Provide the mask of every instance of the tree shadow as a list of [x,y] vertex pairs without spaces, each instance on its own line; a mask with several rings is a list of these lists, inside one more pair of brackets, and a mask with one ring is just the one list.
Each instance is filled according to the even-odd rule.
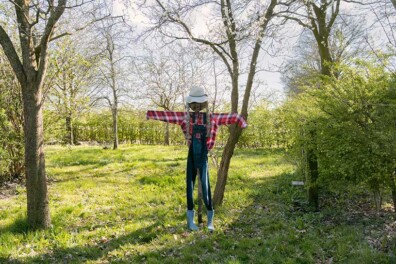
[[32,263],[80,263],[97,260],[108,255],[109,252],[118,249],[127,244],[137,244],[141,245],[149,243],[160,235],[158,228],[161,224],[160,219],[158,221],[146,227],[137,230],[128,234],[119,236],[115,236],[109,239],[105,238],[99,238],[95,241],[91,241],[88,245],[63,248],[55,248],[48,253],[24,259],[23,262]]
[[16,219],[10,224],[4,227],[0,228],[0,236],[4,233],[21,234],[25,234],[29,232],[30,230],[28,222],[26,216],[20,216]]
[[[173,233],[180,241],[179,243],[169,244],[159,250],[153,250],[140,256],[132,255],[123,257],[121,262],[126,263],[146,262],[181,263],[328,263],[334,262],[347,263],[363,262],[367,259],[371,264],[376,259],[380,263],[394,263],[389,261],[395,260],[394,254],[391,249],[381,250],[372,250],[366,241],[364,232],[368,229],[364,225],[367,220],[361,219],[353,222],[347,221],[348,208],[325,208],[320,212],[313,212],[304,204],[295,201],[305,201],[305,189],[292,185],[291,181],[296,177],[291,173],[283,173],[276,176],[263,179],[259,181],[247,177],[240,184],[231,188],[247,188],[251,190],[249,197],[251,202],[243,208],[219,208],[216,212],[215,225],[218,229],[213,234],[204,229],[184,236],[182,232]],[[379,228],[383,226],[380,221],[370,221]],[[230,215],[239,215],[231,222],[227,222]]]
[[[81,168],[72,172],[71,171],[69,176],[64,173],[63,172],[61,177],[54,177],[52,173],[47,173],[48,182],[51,183],[60,183],[72,181],[77,180],[83,177],[88,177],[92,178],[104,176],[101,174],[106,174],[104,173],[99,173],[94,175],[86,176],[76,176],[96,169],[99,169],[106,166],[106,165],[95,164],[94,166],[85,167],[81,167]],[[51,166],[47,167],[51,169]],[[77,165],[72,165],[75,166]]]
[[[152,250],[141,255],[131,255],[122,257],[119,261],[121,263],[139,263],[143,262],[152,263],[162,262],[165,263],[284,263],[282,258],[277,262],[265,259],[272,253],[267,250],[276,248],[278,244],[287,240],[287,234],[282,230],[285,224],[279,223],[279,219],[273,216],[279,213],[279,210],[293,210],[293,199],[299,197],[304,193],[300,190],[291,188],[293,194],[285,193],[291,190],[283,190],[285,184],[291,185],[292,174],[283,174],[275,177],[270,177],[258,184],[256,180],[246,178],[239,181],[237,186],[230,187],[237,189],[243,187],[253,190],[250,196],[252,202],[243,208],[232,209],[223,207],[216,210],[215,225],[218,229],[214,232],[210,232],[202,225],[200,231],[196,232],[188,232],[177,230],[170,233],[179,242],[171,243],[159,250]],[[240,215],[231,222],[228,222],[229,214]],[[268,199],[269,196],[273,197],[274,195],[279,197]],[[273,236],[278,236],[279,238],[273,240]],[[263,257],[257,260],[258,255]]]

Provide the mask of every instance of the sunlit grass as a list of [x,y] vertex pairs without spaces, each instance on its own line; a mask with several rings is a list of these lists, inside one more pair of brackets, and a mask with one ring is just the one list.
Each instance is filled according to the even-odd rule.
[[[210,233],[203,227],[199,232],[191,233],[186,231],[185,214],[185,170],[187,150],[184,146],[173,147],[157,146],[123,146],[116,151],[94,147],[73,147],[51,146],[46,148],[52,227],[44,231],[29,231],[26,222],[26,196],[24,187],[18,187],[16,195],[0,201],[0,262],[31,263],[142,263],[331,263],[388,263],[395,260],[394,250],[388,247],[378,248],[370,245],[367,233],[372,229],[380,229],[385,222],[369,219],[370,227],[364,221],[349,222],[331,208],[325,208],[319,213],[305,212],[295,208],[292,201],[304,198],[304,190],[289,183],[295,179],[293,165],[288,162],[281,150],[237,150],[232,161],[223,206],[216,209],[215,218],[216,232]],[[215,184],[216,172],[212,162],[210,172],[213,191]],[[394,245],[395,240],[389,239],[383,243]]]

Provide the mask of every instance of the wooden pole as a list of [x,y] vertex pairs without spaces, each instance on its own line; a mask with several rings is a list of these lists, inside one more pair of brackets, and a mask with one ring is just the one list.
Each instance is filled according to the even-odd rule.
[[197,170],[198,182],[198,224],[199,224],[203,223],[202,216],[202,208],[203,204],[202,199],[202,186],[200,178],[200,172],[198,168]]

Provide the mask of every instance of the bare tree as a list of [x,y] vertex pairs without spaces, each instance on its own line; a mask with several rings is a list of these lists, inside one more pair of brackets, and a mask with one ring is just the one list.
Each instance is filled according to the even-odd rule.
[[[51,0],[45,1],[16,0],[7,2],[7,5],[15,10],[15,17],[10,18],[5,15],[0,14],[0,18],[3,20],[0,24],[0,43],[17,78],[22,90],[24,118],[25,154],[27,197],[27,216],[29,225],[34,228],[47,228],[50,224],[50,219],[45,167],[42,108],[44,100],[43,91],[43,86],[46,75],[48,63],[48,56],[50,49],[49,42],[71,33],[69,32],[58,32],[57,27],[59,21],[66,9],[84,5],[86,1]],[[17,25],[19,36],[17,45],[10,35],[5,29],[3,25],[5,23],[3,19],[11,20]]]
[[[137,58],[135,65],[140,87],[146,87],[140,91],[140,97],[148,99],[153,106],[168,111],[173,111],[177,108],[184,110],[183,105],[183,100],[184,96],[190,87],[195,84],[199,85],[203,85],[202,80],[205,73],[205,62],[198,59],[191,51],[191,47],[186,46],[184,47],[179,43],[174,43],[160,49],[151,49],[146,46],[146,51],[147,55]],[[168,146],[170,142],[169,135],[169,123],[165,123],[165,130],[164,144]]]
[[[282,77],[290,96],[292,96],[301,92],[300,88],[311,81],[317,74],[321,72],[321,60],[316,39],[310,30],[304,29],[300,35],[297,46],[295,46],[290,59],[286,61],[282,67]],[[369,50],[365,42],[366,34],[365,35],[364,21],[351,18],[343,17],[340,22],[335,24],[329,36],[329,47],[331,56],[336,63],[344,63],[353,59],[366,56],[366,55]]]
[[[146,89],[145,94],[152,104],[167,111],[174,110],[176,104],[180,99],[183,93],[183,89],[178,79],[177,68],[173,67],[176,65],[167,57],[154,58],[152,55],[143,60],[138,67],[138,75]],[[165,145],[170,145],[169,136],[169,125],[167,122],[164,140]]]
[[[370,40],[368,37],[366,42],[370,48],[373,54],[375,54],[378,60],[382,62],[385,67],[391,72],[396,73],[396,68],[395,61],[392,57],[394,58],[396,53],[396,9],[395,0],[391,0],[393,7],[388,0],[377,0],[364,5],[364,11],[367,13],[374,14],[375,18],[374,24],[371,30],[373,35]],[[390,55],[390,60],[388,56],[384,56],[384,54]]]
[[118,114],[120,105],[124,102],[122,98],[127,98],[131,87],[128,86],[128,75],[132,75],[128,67],[129,59],[131,59],[131,55],[126,54],[124,47],[128,45],[129,38],[127,38],[130,29],[124,27],[123,22],[116,18],[114,21],[106,21],[106,23],[102,23],[98,31],[99,33],[96,40],[103,40],[103,46],[98,48],[101,50],[99,55],[101,59],[98,69],[98,74],[96,84],[96,100],[104,100],[110,109],[112,114],[113,140],[113,149],[117,149],[119,144],[118,139]]
[[[239,80],[241,72],[240,68],[242,61],[240,60],[242,47],[249,47],[250,56],[247,60],[247,79],[242,100],[240,114],[247,119],[249,102],[250,97],[256,71],[256,67],[263,40],[270,35],[271,21],[275,16],[276,8],[287,7],[286,1],[272,0],[263,2],[259,1],[234,2],[229,0],[209,1],[196,0],[185,4],[180,1],[166,1],[156,0],[154,5],[148,8],[154,25],[154,29],[173,40],[190,40],[200,45],[210,48],[221,60],[227,69],[231,82],[231,112],[238,113],[239,109]],[[221,205],[223,200],[230,162],[242,130],[234,125],[231,125],[228,139],[223,152],[213,199],[215,205]],[[208,27],[207,34],[196,33],[190,20],[194,15],[194,11],[199,12],[199,20],[205,22]],[[213,18],[203,15],[203,8],[205,8],[205,14],[214,14]]]

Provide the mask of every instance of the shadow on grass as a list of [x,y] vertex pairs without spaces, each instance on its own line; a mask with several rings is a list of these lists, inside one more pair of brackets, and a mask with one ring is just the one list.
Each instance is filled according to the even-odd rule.
[[[121,156],[129,151],[122,151],[119,155],[111,156],[106,152],[97,152],[97,148],[92,150],[79,150],[72,155],[68,156],[54,157],[52,159],[52,166],[57,167],[80,166],[86,166],[90,165],[103,166],[114,163],[121,162],[131,161],[142,162],[165,163],[166,162],[175,162],[182,161],[186,159],[186,157],[166,157],[146,158],[140,157],[136,158],[132,157],[127,157]],[[187,151],[186,154],[187,157]]]
[[[285,173],[272,177],[268,177],[258,183],[256,180],[247,178],[231,188],[250,188],[250,197],[252,202],[243,208],[232,208],[215,210],[220,217],[215,219],[215,223],[218,229],[213,233],[204,230],[189,234],[181,244],[169,244],[159,250],[153,250],[139,256],[133,255],[122,257],[119,261],[123,263],[138,263],[142,258],[149,263],[293,263],[395,263],[394,248],[374,248],[368,242],[365,232],[376,225],[376,230],[383,227],[382,222],[372,218],[370,223],[374,225],[366,227],[364,219],[357,219],[352,223],[343,219],[348,215],[348,208],[327,208],[323,208],[322,212],[311,212],[300,204],[296,204],[295,200],[304,200],[305,189],[290,185],[295,175]],[[230,223],[220,219],[227,219],[229,214],[240,215]],[[223,222],[223,226],[217,224]]]
[[284,155],[285,151],[284,149],[278,148],[271,149],[265,148],[248,149],[250,148],[246,149],[243,149],[243,151],[237,151],[234,155],[233,157],[247,157],[251,158],[254,157],[273,156],[274,154],[276,155],[280,155],[278,154]]
[[4,233],[21,234],[25,234],[29,232],[29,225],[27,221],[27,217],[25,216],[21,216],[14,221],[14,222],[9,225],[2,228],[0,228],[0,236]]
[[[292,210],[293,206],[292,200],[302,195],[301,190],[293,189],[291,194],[285,184],[289,185],[293,176],[289,174],[282,174],[275,177],[269,177],[259,183],[253,179],[245,178],[238,180],[234,187],[228,186],[230,191],[245,188],[250,189],[253,202],[242,208],[224,210],[224,207],[216,210],[215,224],[218,230],[210,234],[204,226],[200,231],[190,233],[186,236],[182,233],[172,233],[180,242],[170,243],[158,250],[152,250],[140,255],[132,254],[113,261],[120,263],[139,263],[143,262],[152,263],[284,263],[294,252],[284,258],[280,252],[276,258],[272,256],[283,249],[276,248],[290,240],[286,221],[278,215],[283,211]],[[228,214],[239,215],[233,222],[227,223]],[[312,263],[303,258],[297,259],[302,263]],[[206,225],[206,216],[204,221]]]
[[[83,177],[88,177],[86,176],[78,176],[82,173],[86,173],[95,170],[99,169],[105,166],[106,165],[103,165],[95,164],[95,166],[83,167],[77,170],[67,173],[69,174],[63,173],[62,172],[62,176],[60,176],[54,177],[53,173],[47,173],[48,181],[49,183],[53,183],[53,182],[57,183],[66,182],[70,181],[77,180]],[[101,177],[98,175],[105,174],[103,173],[96,173],[93,175],[87,176],[90,177]],[[77,165],[72,165],[75,166]]]
[[147,227],[139,229],[126,235],[114,237],[109,239],[99,238],[95,241],[91,241],[88,245],[63,248],[56,248],[45,254],[33,257],[26,258],[23,262],[32,263],[83,263],[87,261],[92,261],[100,259],[107,256],[109,252],[119,249],[127,244],[137,244],[141,245],[149,243],[160,235],[157,227],[161,225],[161,221],[158,221]]
[[11,263],[17,264],[22,263],[22,262],[15,260],[11,260],[7,258],[1,257],[0,258],[0,263],[6,263],[13,264]]

